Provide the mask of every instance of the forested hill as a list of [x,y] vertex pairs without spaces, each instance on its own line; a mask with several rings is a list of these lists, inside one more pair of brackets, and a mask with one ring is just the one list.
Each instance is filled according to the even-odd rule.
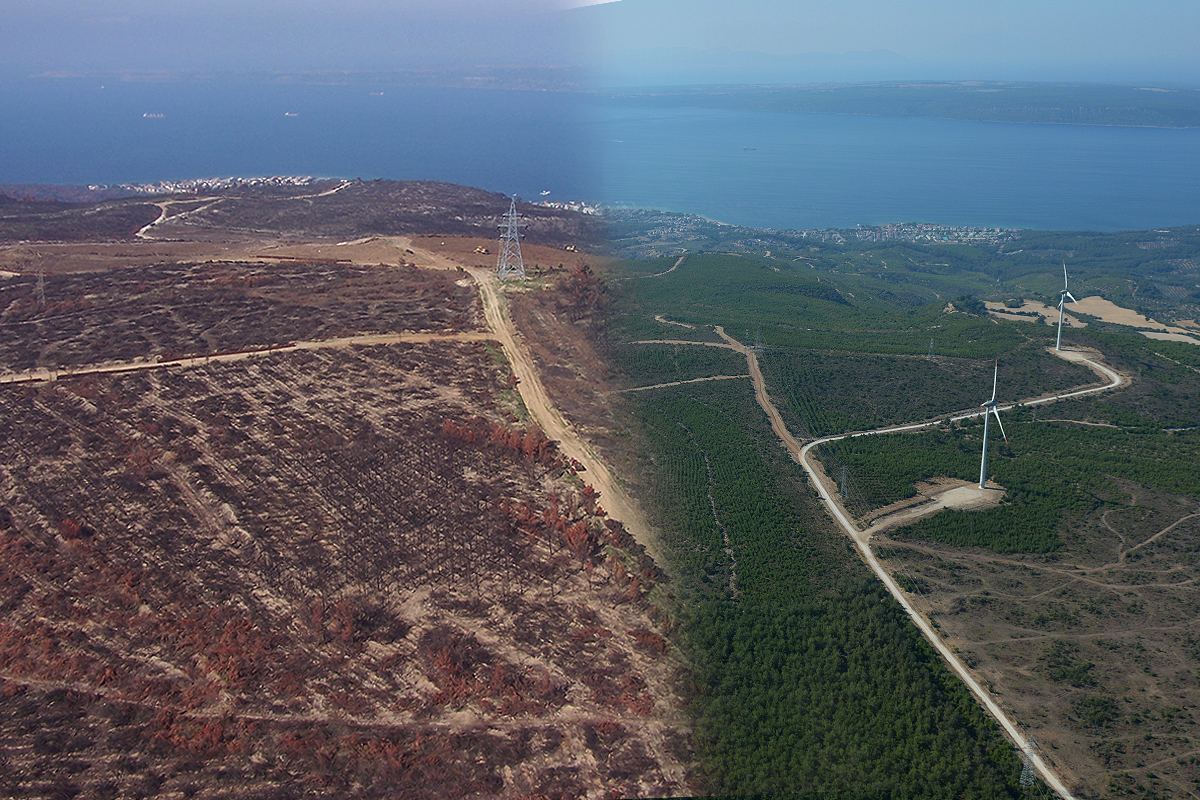
[[1200,88],[1191,86],[1087,84],[970,81],[789,85],[703,86],[607,93],[606,100],[619,105],[678,107],[683,106],[781,112],[856,114],[879,116],[924,117],[1002,122],[1185,128],[1200,127]]

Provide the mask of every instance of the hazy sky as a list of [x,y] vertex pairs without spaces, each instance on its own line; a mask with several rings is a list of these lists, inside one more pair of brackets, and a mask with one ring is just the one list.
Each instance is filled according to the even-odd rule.
[[[600,32],[606,54],[602,65],[611,75],[629,71],[629,65],[648,60],[665,67],[689,59],[675,48],[763,53],[761,71],[775,71],[775,81],[840,79],[834,74],[817,78],[814,73],[846,71],[845,80],[894,79],[1014,79],[1200,82],[1200,4],[1192,0],[1145,0],[1139,3],[1086,0],[1002,0],[986,3],[963,3],[956,0],[843,0],[821,3],[800,3],[788,0],[625,0],[570,12],[587,20],[586,27]],[[725,66],[737,70],[736,60],[698,60],[717,76]]]
[[554,63],[577,60],[571,20],[557,0],[173,0],[0,0],[0,70],[26,74],[49,70],[124,70],[379,69],[454,65]]
[[1145,0],[1141,3],[1070,0],[1000,0],[988,4],[938,0],[845,0],[820,4],[778,0],[624,0],[577,8],[584,0],[137,0],[0,0],[0,70],[21,75],[50,70],[100,70],[379,69],[453,65],[590,63],[609,79],[666,76],[679,80],[734,81],[892,80],[901,78],[1180,81],[1200,83],[1200,4],[1192,0]]

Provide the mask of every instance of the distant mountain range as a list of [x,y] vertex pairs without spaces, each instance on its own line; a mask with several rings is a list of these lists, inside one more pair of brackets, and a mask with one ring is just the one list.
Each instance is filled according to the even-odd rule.
[[729,48],[702,49],[685,47],[664,47],[660,48],[616,51],[596,60],[594,78],[600,85],[608,87],[714,84],[746,84],[792,82],[815,82],[877,79],[882,75],[910,75],[919,70],[909,60],[889,50],[880,50],[842,53],[809,53],[783,55]]
[[831,113],[881,116],[924,117],[1001,122],[1183,128],[1200,127],[1200,88],[1184,86],[962,81],[958,82],[894,82],[787,85],[718,85],[612,90],[603,95],[608,103],[626,106],[719,108],[779,112]]

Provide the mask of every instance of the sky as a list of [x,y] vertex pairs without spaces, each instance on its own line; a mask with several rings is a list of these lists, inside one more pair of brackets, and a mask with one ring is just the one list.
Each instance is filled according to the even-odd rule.
[[655,75],[685,82],[752,80],[766,82],[810,82],[834,80],[936,80],[1175,81],[1200,83],[1200,4],[1192,0],[1146,0],[1136,3],[1101,0],[998,0],[986,3],[963,3],[956,0],[845,0],[803,3],[786,0],[624,0],[574,11],[597,36],[603,51],[597,65],[609,81],[629,77],[652,83]]
[[1200,4],[1192,0],[1145,0],[1138,4],[1108,0],[997,0],[988,4],[938,0],[847,0],[802,4],[789,0],[622,0],[592,4],[585,0],[127,0],[0,0],[0,74],[17,75],[54,71],[205,70],[342,70],[468,67],[480,65],[570,65],[588,67],[600,83],[789,82],[920,79],[1154,81],[1200,82]]
[[578,64],[578,48],[562,0],[225,0],[0,0],[0,70],[12,76],[54,71],[374,70],[505,65]]

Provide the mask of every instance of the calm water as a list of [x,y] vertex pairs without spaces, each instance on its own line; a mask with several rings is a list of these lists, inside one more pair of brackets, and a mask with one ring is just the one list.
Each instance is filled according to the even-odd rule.
[[596,108],[602,158],[602,197],[609,202],[698,214],[723,222],[773,228],[835,227],[908,221],[1047,229],[1141,229],[1200,222],[1200,130],[1180,130],[984,123],[931,119],[673,109]]
[[[437,179],[533,198],[548,189],[550,199],[575,199],[593,191],[592,154],[582,136],[578,104],[570,96],[541,92],[500,92],[368,86],[330,86],[210,82],[134,83],[44,79],[0,82],[0,183],[111,184],[220,176],[299,175],[403,179]],[[146,113],[163,115],[162,119],[142,117]]]
[[942,120],[680,109],[632,109],[584,105],[578,96],[557,93],[206,82],[137,83],[39,79],[0,82],[0,183],[119,183],[234,175],[309,174],[316,176],[445,180],[536,199],[587,200],[700,214],[717,220],[759,227],[802,228],[908,221],[1051,229],[1122,229],[1200,223],[1200,131],[994,124]]

